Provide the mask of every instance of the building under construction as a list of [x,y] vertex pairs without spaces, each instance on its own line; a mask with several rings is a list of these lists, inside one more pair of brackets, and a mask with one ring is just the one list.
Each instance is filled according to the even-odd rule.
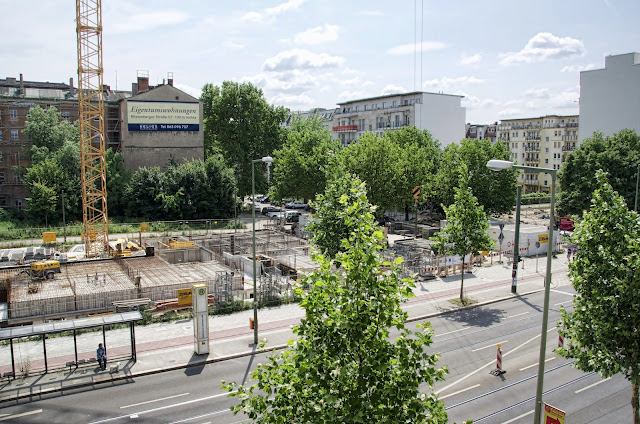
[[[9,325],[138,308],[146,308],[176,300],[178,289],[191,288],[194,283],[206,283],[213,302],[220,304],[253,299],[252,232],[239,231],[235,233],[224,233],[205,236],[195,236],[178,240],[161,239],[147,240],[147,256],[70,262],[61,264],[61,271],[51,279],[33,280],[23,267],[0,267],[0,296],[6,297],[8,312],[4,325]],[[256,230],[257,294],[264,301],[292,295],[293,283],[299,275],[316,267],[309,257],[309,248],[305,240],[285,233],[272,230]]]

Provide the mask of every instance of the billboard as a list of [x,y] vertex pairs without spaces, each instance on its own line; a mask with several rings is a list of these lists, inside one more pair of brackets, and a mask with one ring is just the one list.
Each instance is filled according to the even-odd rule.
[[177,102],[155,101],[135,101],[129,100],[127,104],[128,130],[131,131],[199,131],[200,113],[200,107],[198,102]]

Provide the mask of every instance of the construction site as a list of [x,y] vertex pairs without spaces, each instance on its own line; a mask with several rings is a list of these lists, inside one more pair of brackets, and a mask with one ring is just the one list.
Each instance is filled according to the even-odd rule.
[[[29,265],[0,268],[0,301],[5,301],[7,306],[6,320],[2,325],[12,325],[56,319],[85,316],[98,313],[118,312],[136,309],[170,308],[177,307],[177,290],[191,288],[194,283],[206,283],[211,302],[222,305],[237,301],[253,300],[253,240],[251,232],[239,231],[234,233],[224,233],[202,236],[181,237],[177,239],[150,239],[145,241],[145,256],[118,256],[106,259],[92,259],[59,264],[59,271],[47,278],[36,278],[28,272]],[[269,228],[255,232],[257,281],[256,295],[259,301],[267,301],[292,295],[293,284],[300,274],[314,269],[315,265],[310,258],[309,246],[305,240],[279,230]]]

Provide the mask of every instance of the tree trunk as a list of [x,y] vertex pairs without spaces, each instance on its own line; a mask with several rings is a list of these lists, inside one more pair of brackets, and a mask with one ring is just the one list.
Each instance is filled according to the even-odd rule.
[[465,261],[465,257],[463,254],[462,259],[461,281],[460,294],[460,302],[463,303],[463,296],[464,278],[464,273]]
[[640,399],[639,395],[640,389],[640,383],[632,383],[632,398],[631,402],[632,406],[634,420],[633,423],[636,424],[640,424],[640,414],[639,407]]
[[409,219],[409,209],[408,205],[405,205],[404,209],[405,215],[405,221],[408,221]]

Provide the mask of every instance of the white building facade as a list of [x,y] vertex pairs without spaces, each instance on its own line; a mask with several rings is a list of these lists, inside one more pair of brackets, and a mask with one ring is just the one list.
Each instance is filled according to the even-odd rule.
[[580,72],[580,141],[592,135],[594,131],[602,131],[606,137],[626,128],[634,129],[640,134],[640,53],[630,53],[626,54],[607,56],[605,60],[605,68]]
[[366,132],[374,132],[381,137],[384,132],[398,130],[407,126],[414,126],[421,130],[426,129],[438,140],[443,148],[450,144],[460,142],[465,136],[466,109],[460,105],[463,96],[436,93],[420,92],[403,93],[367,98],[340,103],[333,116],[333,122],[332,133],[334,138],[339,139],[344,146],[355,141]]

